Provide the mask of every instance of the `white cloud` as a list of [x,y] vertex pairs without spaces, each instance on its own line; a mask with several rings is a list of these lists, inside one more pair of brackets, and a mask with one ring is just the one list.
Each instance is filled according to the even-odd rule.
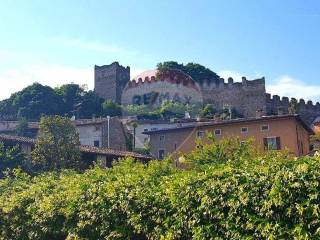
[[9,97],[13,93],[20,90],[25,87],[35,82],[54,87],[73,82],[82,85],[88,85],[89,89],[92,89],[94,80],[93,68],[77,68],[68,66],[58,65],[46,65],[32,65],[24,66],[18,69],[10,69],[0,73],[0,81],[2,85],[0,89],[0,100]]
[[244,76],[248,79],[254,79],[262,77],[262,75],[257,73],[247,76],[249,75],[245,74],[235,71],[229,70],[222,70],[217,73],[218,75],[226,80],[230,77],[232,77],[235,82],[240,82],[242,81],[242,77]]
[[65,37],[55,37],[50,39],[51,42],[67,47],[77,48],[96,51],[104,53],[120,54],[125,55],[135,55],[138,53],[135,51],[131,50],[120,47],[110,44],[103,43],[96,41],[90,41],[81,39]]
[[136,68],[138,69],[134,68],[131,68],[130,71],[130,76],[131,74],[130,78],[133,79],[137,77],[135,76],[137,76],[146,71],[147,71],[146,69],[142,69]]
[[281,96],[293,97],[298,99],[302,98],[306,100],[320,101],[320,85],[310,85],[304,82],[286,75],[284,75],[278,78],[270,84],[267,83],[266,88],[267,92]]

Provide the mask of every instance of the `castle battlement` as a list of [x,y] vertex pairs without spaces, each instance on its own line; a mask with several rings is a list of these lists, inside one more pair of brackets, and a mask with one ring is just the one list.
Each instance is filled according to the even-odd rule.
[[301,99],[297,100],[296,98],[292,98],[290,99],[287,97],[282,97],[281,99],[279,95],[272,95],[268,93],[266,93],[266,98],[267,104],[279,105],[279,107],[283,106],[287,106],[291,103],[289,102],[296,102],[298,107],[308,109],[313,109],[320,110],[320,103],[318,102],[317,101],[314,105],[313,101],[310,100],[306,101],[303,99]]
[[134,79],[128,82],[127,88],[134,88],[157,82],[167,82],[173,84],[181,84],[185,86],[193,87],[197,86],[199,89],[209,91],[214,89],[229,90],[243,89],[265,87],[265,81],[264,77],[260,79],[248,80],[244,77],[242,78],[242,82],[234,82],[233,78],[228,78],[226,83],[224,78],[219,78],[216,82],[212,81],[211,82],[207,81],[203,81],[202,83],[196,83],[191,77],[178,75],[172,76],[167,76],[163,78],[158,78],[154,76],[146,76],[143,80],[142,78]]
[[242,77],[242,81],[240,82],[234,82],[233,78],[229,77],[226,82],[224,78],[220,78],[215,82],[211,82],[205,81],[199,85],[204,90],[212,90],[216,88],[223,89],[227,89],[231,90],[238,89],[245,89],[250,88],[265,87],[265,78],[263,77],[259,79],[251,80],[247,80],[246,77]]
[[158,82],[167,82],[173,84],[180,84],[186,86],[192,86],[192,87],[196,85],[196,83],[190,79],[181,79],[175,78],[157,79],[157,78],[153,76],[151,77],[145,77],[145,79],[139,78],[137,80],[133,79],[132,81],[128,82],[128,86],[126,87],[133,88],[134,88],[150,84]]
[[99,66],[97,65],[93,66],[96,67],[94,68],[98,70],[109,69],[113,67],[116,68],[124,68],[130,70],[130,67],[129,66],[125,67],[123,67],[123,66],[119,64],[120,63],[116,61],[108,65],[103,65]]
[[128,103],[137,102],[139,105],[143,99],[144,102],[150,102],[150,93],[155,93],[164,96],[179,96],[181,101],[181,96],[187,95],[189,101],[198,101],[204,104],[210,104],[214,105],[216,109],[222,109],[226,105],[232,106],[240,116],[247,117],[252,117],[256,116],[256,112],[260,110],[267,115],[284,114],[292,110],[290,102],[296,102],[296,112],[308,123],[312,123],[314,119],[320,116],[320,103],[305,100],[278,96],[266,93],[265,82],[265,77],[250,80],[244,77],[238,82],[231,77],[226,79],[216,76],[212,79],[201,79],[195,82],[189,75],[178,69],[173,69],[161,71],[153,70],[146,71],[137,76],[135,80],[130,81],[130,67],[121,66],[118,62],[114,62],[108,65],[95,66],[95,92],[102,98],[110,100],[121,104],[124,98]]

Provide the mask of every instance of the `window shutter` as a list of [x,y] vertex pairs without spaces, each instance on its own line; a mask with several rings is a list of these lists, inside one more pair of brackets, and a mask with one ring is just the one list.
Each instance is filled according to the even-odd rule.
[[267,138],[265,138],[263,139],[264,143],[264,150],[268,150],[269,146],[268,148],[268,142]]
[[276,138],[277,150],[281,150],[281,144],[280,137],[278,137]]

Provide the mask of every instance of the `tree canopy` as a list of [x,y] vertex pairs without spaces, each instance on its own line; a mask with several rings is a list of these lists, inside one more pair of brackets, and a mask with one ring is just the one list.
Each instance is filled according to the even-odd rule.
[[173,69],[180,70],[191,77],[195,81],[201,83],[205,81],[213,82],[218,80],[220,77],[214,72],[208,68],[204,67],[204,66],[197,63],[187,63],[186,65],[177,63],[178,62],[172,61],[165,61],[167,62],[158,63],[157,66],[157,70],[159,71],[163,71]]
[[91,118],[93,114],[100,116],[101,114],[103,99],[99,98],[93,91],[87,91],[78,85],[76,84],[69,84],[63,85],[54,89],[48,86],[44,86],[38,83],[34,83],[18,92],[11,95],[9,99],[4,100],[0,102],[0,118],[6,120],[16,120],[20,118],[25,118],[28,120],[39,120],[44,115],[50,116],[55,115],[67,116],[70,117],[74,114],[78,117],[85,118]]
[[20,150],[19,146],[7,147],[6,148],[2,142],[0,142],[0,177],[1,179],[4,175],[4,171],[8,170],[6,169],[22,168],[26,169],[26,160],[25,156]]
[[39,134],[35,148],[32,152],[32,160],[34,164],[36,169],[47,171],[48,170],[57,170],[69,168],[76,169],[80,169],[80,159],[81,159],[79,135],[69,119],[59,116],[54,116],[52,117],[45,117],[41,118],[40,125]]

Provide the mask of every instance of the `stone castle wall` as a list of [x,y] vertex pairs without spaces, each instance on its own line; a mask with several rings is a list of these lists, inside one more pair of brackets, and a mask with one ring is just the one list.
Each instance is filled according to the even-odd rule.
[[[154,97],[147,92],[162,94],[168,93],[173,96],[174,92],[178,90],[178,95],[188,94],[194,100],[201,100],[203,104],[213,104],[216,109],[221,109],[226,106],[230,106],[236,110],[238,114],[244,117],[255,117],[257,112],[260,111],[264,114],[268,115],[283,114],[289,113],[290,100],[286,97],[281,98],[276,95],[272,97],[266,93],[264,78],[253,80],[247,80],[244,76],[241,82],[235,82],[230,77],[227,82],[221,78],[215,82],[205,83],[199,85],[191,81],[187,78],[181,81],[175,77],[165,81],[157,80],[153,75],[153,77],[130,82],[130,68],[121,66],[117,61],[109,65],[99,66],[95,66],[95,92],[102,98],[111,100],[119,104],[123,103],[130,104],[134,103],[133,99],[136,95],[140,97],[140,104],[144,104],[142,100],[147,99],[148,101]],[[310,100],[306,103],[302,98],[297,105],[297,113],[310,125],[316,117],[320,116],[320,103],[313,104]],[[179,84],[178,88],[172,88],[173,84]],[[195,87],[198,88],[197,92],[190,90]]]
[[94,90],[101,98],[108,99],[120,104],[121,102],[121,98],[122,92],[124,88],[130,79],[130,68],[121,66],[117,61],[109,65],[99,66],[95,66],[94,76],[95,82],[95,86]]
[[143,81],[140,77],[138,80],[134,80],[128,83],[123,92],[122,97],[122,104],[126,105],[130,104],[147,105],[155,107],[160,106],[163,102],[167,101],[171,101],[186,104],[202,104],[203,102],[201,90],[199,85],[192,80],[191,78],[180,72],[171,72],[171,74],[165,74],[159,79],[153,76],[152,78],[146,77]]
[[218,83],[204,84],[200,87],[203,95],[204,102],[205,104],[209,103],[214,105],[217,109],[221,109],[226,105],[230,106],[235,109],[239,115],[246,117],[252,117],[256,116],[256,112],[260,110],[264,113],[266,112],[265,95],[265,79],[263,78],[255,80],[247,80],[246,78],[242,78],[242,82],[236,82],[234,83],[232,78],[229,78],[227,84],[222,77]]
[[318,101],[315,105],[312,101],[308,101],[306,102],[303,98],[298,101],[294,98],[289,99],[288,97],[284,97],[280,98],[281,97],[277,95],[271,96],[272,95],[267,93],[266,96],[266,112],[268,115],[287,114],[289,113],[290,102],[293,101],[297,102],[297,104],[296,113],[300,115],[300,116],[306,123],[311,124],[312,124],[315,119],[319,116],[320,116],[320,104]]

